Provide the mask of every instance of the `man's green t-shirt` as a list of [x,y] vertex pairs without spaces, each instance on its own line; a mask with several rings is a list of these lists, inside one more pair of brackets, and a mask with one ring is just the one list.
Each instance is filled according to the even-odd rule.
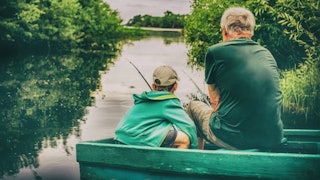
[[280,143],[283,135],[281,117],[281,105],[282,97],[279,82],[279,75],[277,65],[275,59],[269,51],[252,40],[244,38],[239,38],[214,45],[209,48],[206,55],[205,70],[206,84],[215,84],[218,88],[220,92],[220,105],[218,111],[213,114],[210,124],[212,131],[217,137],[233,146],[240,148],[265,147],[270,147]]

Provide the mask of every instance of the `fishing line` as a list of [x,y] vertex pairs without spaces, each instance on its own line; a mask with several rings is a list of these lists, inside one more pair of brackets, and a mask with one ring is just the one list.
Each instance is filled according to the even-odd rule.
[[[210,106],[210,102],[208,101],[207,97],[199,87],[189,75],[184,71],[183,71],[187,76],[190,80],[195,86],[202,96],[206,104]],[[134,64],[129,60],[127,60],[137,71],[143,79],[150,89],[151,91],[152,89],[150,85],[143,75],[137,67],[138,66],[134,66],[136,65]]]
[[203,93],[203,92],[191,77],[192,76],[189,76],[183,69],[183,71],[187,76],[190,80],[195,86],[202,96],[204,100],[207,105],[211,106],[210,103],[207,98],[206,94]]
[[146,83],[150,89],[151,91],[152,89],[150,85],[143,75],[137,67],[129,60],[127,60],[137,71]]

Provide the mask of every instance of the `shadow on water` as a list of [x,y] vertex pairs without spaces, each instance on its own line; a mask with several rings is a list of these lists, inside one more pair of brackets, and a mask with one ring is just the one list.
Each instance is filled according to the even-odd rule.
[[48,57],[42,56],[30,56],[10,58],[1,63],[0,70],[0,153],[1,157],[0,164],[0,178],[6,175],[13,175],[19,173],[19,169],[27,167],[32,169],[39,167],[38,156],[39,153],[45,146],[53,148],[57,146],[57,141],[62,139],[64,151],[68,154],[70,150],[67,144],[67,138],[71,133],[80,136],[79,126],[81,120],[85,113],[85,108],[91,105],[94,99],[90,93],[100,87],[99,86],[100,75],[98,71],[105,70],[113,57],[97,55],[98,56],[80,54],[76,55],[53,55]]

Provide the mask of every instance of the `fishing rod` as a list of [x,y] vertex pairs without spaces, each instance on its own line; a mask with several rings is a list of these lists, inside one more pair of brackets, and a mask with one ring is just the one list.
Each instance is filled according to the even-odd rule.
[[187,75],[190,80],[195,86],[202,96],[204,100],[207,105],[211,106],[210,102],[209,102],[205,93],[203,93],[203,92],[196,83],[191,77],[192,76],[189,76],[183,69],[183,72]]
[[143,75],[135,65],[129,60],[128,59],[129,62],[137,71],[146,83],[150,89],[151,91],[152,89],[148,82]]
[[[195,86],[199,92],[200,92],[203,97],[204,100],[206,104],[210,106],[210,102],[208,101],[207,97],[195,82],[185,71],[183,71],[188,77]],[[128,60],[129,62],[137,71],[146,83],[150,89],[151,91],[152,89],[148,82],[138,68],[129,60]]]

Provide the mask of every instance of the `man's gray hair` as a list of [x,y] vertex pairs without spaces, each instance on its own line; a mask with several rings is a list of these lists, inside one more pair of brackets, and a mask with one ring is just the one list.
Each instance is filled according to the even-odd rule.
[[221,21],[221,28],[225,28],[227,33],[230,34],[236,33],[238,34],[243,33],[247,33],[251,35],[251,36],[254,34],[255,18],[251,11],[245,8],[239,7],[233,7],[226,10],[225,11],[222,16]]

